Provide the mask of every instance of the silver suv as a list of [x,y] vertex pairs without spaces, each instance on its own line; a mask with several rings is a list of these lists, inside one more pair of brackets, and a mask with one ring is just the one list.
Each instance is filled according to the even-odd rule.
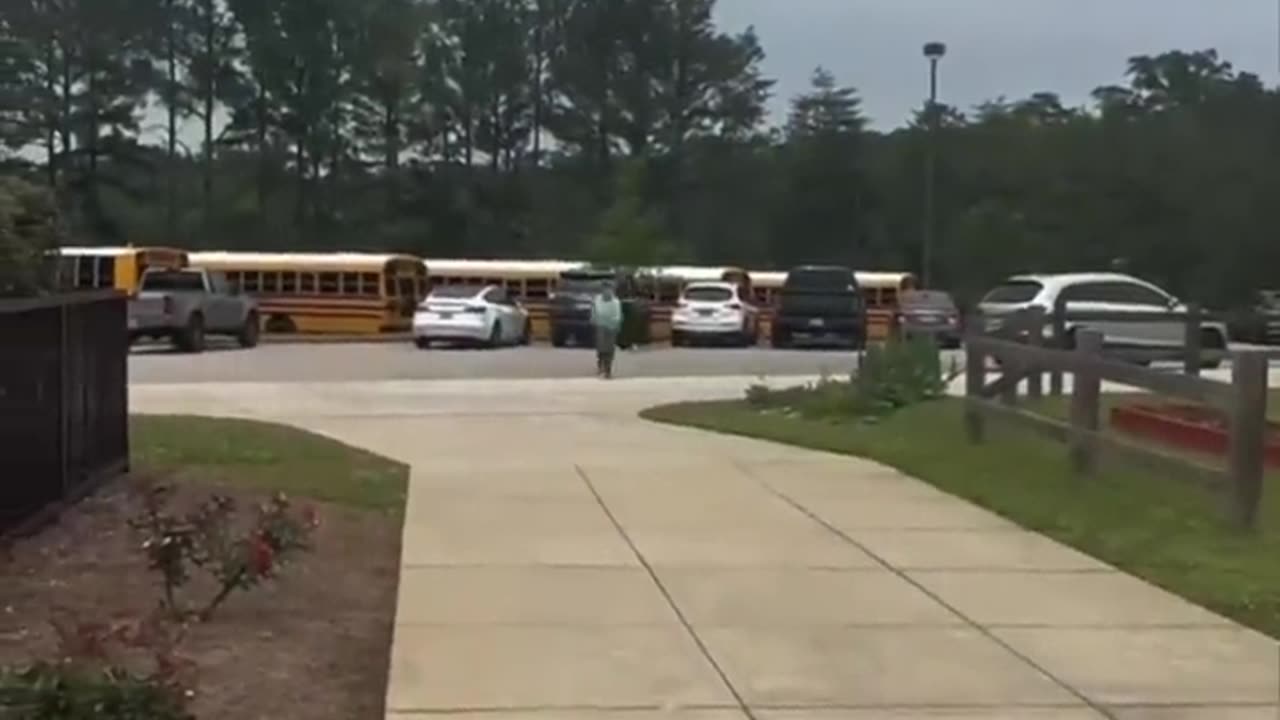
[[[1004,316],[1025,308],[1041,307],[1050,315],[1060,297],[1066,301],[1068,334],[1078,327],[1085,326],[1103,332],[1105,347],[1140,349],[1178,349],[1185,345],[1185,322],[1178,314],[1187,312],[1186,306],[1173,296],[1157,286],[1132,276],[1113,273],[1079,273],[1047,275],[1020,275],[1011,277],[985,295],[978,305],[990,329],[999,325]],[[1201,343],[1204,349],[1226,349],[1228,336],[1225,324],[1214,321],[1203,321]],[[1122,320],[1071,320],[1070,313],[1123,312],[1128,316]]]

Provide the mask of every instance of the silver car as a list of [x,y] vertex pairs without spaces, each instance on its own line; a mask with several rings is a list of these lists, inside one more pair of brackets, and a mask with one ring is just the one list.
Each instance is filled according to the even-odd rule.
[[[1040,307],[1050,316],[1060,297],[1066,302],[1068,334],[1078,327],[1087,327],[1103,332],[1104,346],[1117,349],[1176,350],[1185,346],[1185,323],[1180,314],[1187,313],[1187,307],[1175,297],[1153,284],[1132,276],[1114,273],[1078,273],[1046,275],[1020,275],[1011,277],[985,295],[978,305],[988,324],[987,330],[995,330],[1003,321],[1003,317],[1025,308]],[[1203,320],[1201,344],[1204,349],[1226,349],[1228,336],[1225,323]],[[1124,319],[1106,320],[1086,319],[1073,322],[1070,315],[1074,313],[1125,313]]]

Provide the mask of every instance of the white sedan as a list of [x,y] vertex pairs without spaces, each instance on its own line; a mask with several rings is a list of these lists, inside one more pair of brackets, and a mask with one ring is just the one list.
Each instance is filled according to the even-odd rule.
[[674,346],[682,346],[697,340],[727,340],[748,347],[758,342],[759,311],[751,302],[748,291],[739,285],[727,282],[697,282],[687,285],[681,296],[679,304],[672,314],[671,341]]
[[413,340],[418,349],[427,349],[435,341],[484,345],[490,347],[505,345],[528,344],[530,337],[529,313],[504,288],[497,286],[465,286],[455,285],[435,288],[415,311],[413,323]]

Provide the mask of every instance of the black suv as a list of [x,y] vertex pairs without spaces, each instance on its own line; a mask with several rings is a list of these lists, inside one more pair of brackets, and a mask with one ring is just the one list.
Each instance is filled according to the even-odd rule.
[[801,337],[815,341],[840,340],[859,350],[866,344],[866,307],[853,270],[840,266],[799,266],[789,271],[779,294],[779,300],[772,326],[772,343],[774,347],[783,348],[792,346],[795,339]]
[[617,341],[622,348],[648,343],[650,338],[649,323],[650,310],[646,299],[639,293],[636,278],[632,274],[614,268],[586,268],[561,272],[558,286],[550,304],[549,318],[552,344],[557,347],[563,347],[571,341],[580,346],[593,347],[595,340],[590,316],[592,301],[601,291],[605,283],[612,283],[623,308],[623,324]]

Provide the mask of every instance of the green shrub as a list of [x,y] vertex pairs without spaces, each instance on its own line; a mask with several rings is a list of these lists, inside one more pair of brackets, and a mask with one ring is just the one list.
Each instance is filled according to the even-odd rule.
[[837,380],[824,376],[814,383],[774,391],[761,383],[750,385],[746,391],[746,400],[749,405],[762,411],[788,411],[808,418],[837,420],[850,419],[874,420],[907,406],[941,397],[945,392],[948,380],[943,373],[940,358],[934,345],[927,341],[894,339],[884,344],[870,347],[859,358],[859,364],[847,381]]
[[187,708],[191,694],[193,665],[176,651],[183,634],[157,616],[138,620],[117,618],[109,622],[85,622],[64,613],[50,621],[59,639],[55,660],[43,660],[19,667],[0,668],[0,718],[7,720],[194,720]]

